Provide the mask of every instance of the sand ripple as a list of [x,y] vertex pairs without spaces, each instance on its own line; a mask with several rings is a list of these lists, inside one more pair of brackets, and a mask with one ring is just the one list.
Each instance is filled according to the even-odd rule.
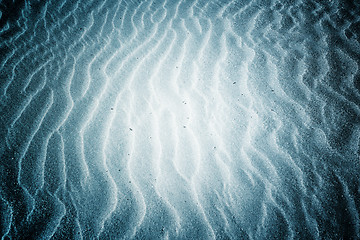
[[340,1],[257,1],[179,0],[113,1],[0,1],[0,181],[0,236],[5,239],[360,239],[360,167],[359,163],[360,111],[360,85],[359,4]]

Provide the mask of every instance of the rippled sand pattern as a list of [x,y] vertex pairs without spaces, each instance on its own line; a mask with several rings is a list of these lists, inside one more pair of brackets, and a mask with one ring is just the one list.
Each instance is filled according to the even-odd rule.
[[359,1],[319,0],[297,1],[251,0],[168,0],[40,1],[2,0],[0,4],[0,212],[0,236],[4,239],[360,239],[360,153],[359,149],[360,125],[360,5]]

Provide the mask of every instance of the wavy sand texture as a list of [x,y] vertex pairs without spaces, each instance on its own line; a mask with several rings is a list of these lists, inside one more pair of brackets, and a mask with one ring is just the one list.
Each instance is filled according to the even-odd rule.
[[0,239],[360,239],[360,165],[359,160],[360,104],[360,4],[356,1],[276,0],[170,0],[16,1],[2,0],[0,6]]

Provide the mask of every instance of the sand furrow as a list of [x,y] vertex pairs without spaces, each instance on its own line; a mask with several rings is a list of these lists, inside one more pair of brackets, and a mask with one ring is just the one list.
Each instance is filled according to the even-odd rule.
[[32,1],[4,0],[0,5],[0,239],[355,239],[360,238],[359,207],[359,175],[360,93],[359,6],[358,2],[301,0],[286,1],[180,0]]

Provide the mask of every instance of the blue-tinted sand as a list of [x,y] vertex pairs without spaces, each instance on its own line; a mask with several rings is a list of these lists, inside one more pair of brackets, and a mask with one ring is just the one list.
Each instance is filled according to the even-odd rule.
[[360,5],[359,1],[318,0],[146,0],[40,1],[2,0],[0,4],[0,239],[7,239],[356,239],[360,239],[360,70]]

